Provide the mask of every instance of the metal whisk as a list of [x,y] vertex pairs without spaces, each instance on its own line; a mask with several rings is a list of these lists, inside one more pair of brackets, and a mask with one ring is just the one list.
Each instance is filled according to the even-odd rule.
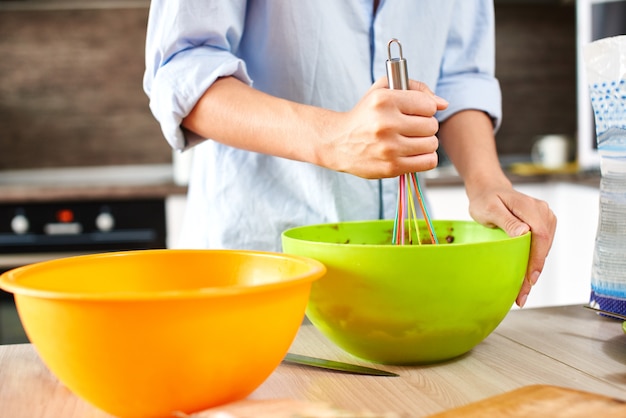
[[[409,244],[413,244],[413,232],[414,230],[417,243],[421,245],[422,243],[419,232],[417,213],[415,209],[415,200],[417,200],[430,235],[432,244],[438,244],[438,242],[431,220],[424,202],[419,179],[416,173],[407,173],[398,177],[399,181],[397,205],[392,240],[393,244],[404,245],[407,238]],[[408,90],[408,74],[406,61],[403,57],[402,52],[402,47],[399,41],[395,38],[388,41],[388,59],[386,63],[388,83],[390,89],[395,89]],[[398,45],[399,57],[392,59],[391,52],[391,48],[394,43]]]

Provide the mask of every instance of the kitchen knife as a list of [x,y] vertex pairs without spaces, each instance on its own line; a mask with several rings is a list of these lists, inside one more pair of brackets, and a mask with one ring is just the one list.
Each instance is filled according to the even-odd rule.
[[302,365],[349,373],[365,375],[394,377],[399,375],[394,373],[372,368],[352,364],[329,360],[311,357],[292,353],[288,353],[283,360],[284,363]]
[[598,312],[597,313],[612,317],[616,319],[621,319],[622,321],[626,321],[626,315],[621,315],[621,314],[608,311],[597,308],[587,305],[583,305],[584,308],[594,311]]

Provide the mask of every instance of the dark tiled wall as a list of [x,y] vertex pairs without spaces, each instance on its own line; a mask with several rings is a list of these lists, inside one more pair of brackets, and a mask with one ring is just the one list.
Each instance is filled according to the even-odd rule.
[[157,164],[171,161],[171,152],[148,108],[148,101],[142,89],[145,33],[147,18],[147,8],[105,9],[72,10],[22,10],[0,11],[0,169],[129,164]]
[[504,4],[496,3],[496,73],[500,81],[503,95],[503,123],[497,135],[498,150],[502,154],[529,154],[535,135],[553,133],[575,135],[577,127],[576,116],[576,15],[573,3],[537,2],[530,4],[522,2],[510,2],[513,4]]
[[[147,8],[139,7],[118,9],[50,10],[0,10],[0,169],[129,164],[159,164],[171,161],[171,152],[150,112],[141,86]],[[497,72],[502,84],[504,120],[497,137],[499,153],[504,154],[528,154],[535,135],[553,132],[573,134],[576,130],[575,79],[575,8],[551,1],[546,3],[502,2],[496,4],[497,28]]]

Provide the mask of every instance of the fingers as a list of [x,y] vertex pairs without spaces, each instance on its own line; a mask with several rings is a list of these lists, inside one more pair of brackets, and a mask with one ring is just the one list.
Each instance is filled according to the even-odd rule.
[[[424,92],[415,90],[398,90],[376,89],[368,94],[368,106],[376,112],[380,131],[395,132],[405,137],[413,138],[434,136],[439,129],[439,122],[434,116],[440,106],[430,90]],[[385,85],[380,80],[379,85]],[[423,86],[427,89],[423,84],[417,83]]]
[[439,144],[436,134],[439,128],[438,120],[433,116],[441,108],[448,104],[436,97],[423,83],[415,82],[410,84],[416,90],[388,90],[386,78],[379,78],[351,111],[343,114],[339,124],[333,131],[340,134],[332,136],[331,145],[333,159],[325,165],[339,171],[348,172],[366,178],[385,178],[394,177],[408,172],[425,171],[436,167],[438,160],[437,151]]
[[524,280],[521,288],[516,299],[516,304],[521,308],[525,305],[529,294],[532,288],[532,285],[526,280]]
[[434,151],[430,153],[424,153],[416,155],[413,155],[399,159],[400,164],[398,168],[401,173],[412,172],[421,172],[430,170],[438,166],[438,154]]
[[545,264],[546,259],[551,248],[556,228],[556,217],[546,202],[536,199],[513,190],[510,190],[496,195],[498,199],[480,202],[472,214],[478,222],[489,225],[495,225],[503,229],[510,236],[519,236],[531,230],[531,245],[529,259],[524,279],[516,300],[518,306],[523,307],[533,286],[536,284]]
[[438,162],[437,150],[440,142],[436,136],[439,126],[437,119],[432,116],[408,115],[397,111],[378,114],[380,118],[375,125],[373,136],[377,141],[381,157],[391,163],[389,167],[391,170],[388,174],[395,176],[408,172],[416,172],[425,171],[435,168]]
[[557,222],[556,217],[545,202],[537,200],[533,208],[531,213],[521,213],[519,214],[525,222],[529,224],[532,232],[531,241],[530,257],[526,274],[523,285],[518,296],[518,306],[523,307],[532,287],[536,284],[543,269],[547,257],[552,245]]
[[437,106],[437,110],[443,110],[448,107],[448,101],[434,94],[428,87],[425,83],[419,81],[413,80],[409,80],[409,86],[410,90],[415,90],[423,92],[430,96],[434,99]]
[[[446,109],[448,106],[448,101],[436,95],[425,83],[411,79],[409,82],[409,91],[413,92],[411,93],[403,95],[408,98],[413,98],[413,103],[418,102],[414,99],[416,91],[425,94],[428,98],[432,100],[435,106],[435,111],[431,112],[433,116],[436,111]],[[372,85],[371,89],[388,88],[388,81],[386,77],[381,77]],[[400,92],[403,90],[395,90],[395,92]],[[419,114],[417,113],[407,113],[410,114]]]

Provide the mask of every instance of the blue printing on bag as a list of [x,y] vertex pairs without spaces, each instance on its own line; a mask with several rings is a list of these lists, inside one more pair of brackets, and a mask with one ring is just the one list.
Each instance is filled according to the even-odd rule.
[[622,298],[618,298],[614,296],[601,294],[594,290],[592,290],[590,300],[590,305],[606,311],[615,313],[623,315],[626,315],[626,299]]

